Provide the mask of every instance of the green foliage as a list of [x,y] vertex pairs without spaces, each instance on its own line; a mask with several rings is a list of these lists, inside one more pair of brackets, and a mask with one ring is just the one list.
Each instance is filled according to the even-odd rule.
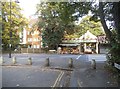
[[79,25],[74,28],[75,30],[75,32],[71,35],[64,36],[67,38],[78,38],[83,35],[83,34],[87,32],[88,29],[92,34],[96,35],[96,36],[105,34],[103,30],[102,31],[102,26],[100,22],[90,21],[91,16],[86,16],[86,17],[82,19]]
[[102,26],[100,22],[98,22],[90,21],[90,17],[92,16],[85,16],[87,17],[83,18],[79,25],[79,30],[78,34],[80,35],[84,33],[88,30],[92,33],[97,36],[99,35],[103,35],[104,33],[102,29]]
[[109,53],[111,54],[111,58],[108,59],[113,63],[117,63],[120,64],[120,54],[119,56],[120,48],[120,43],[114,43],[111,48]]
[[[22,30],[20,29],[27,25],[27,21],[25,17],[23,17],[23,16],[20,11],[21,11],[21,10],[20,6],[16,3],[15,2],[11,2],[11,9],[10,6],[10,2],[3,2],[1,3],[2,13],[2,18],[1,16],[2,22],[2,39],[3,49],[6,50],[8,49],[9,45],[9,44],[13,44],[12,45],[13,50],[15,48],[18,43],[19,45],[19,37],[17,33],[18,33],[18,30]],[[10,39],[10,34],[11,36],[11,42]],[[11,10],[11,14],[10,12]],[[11,22],[11,26],[10,24]]]
[[43,4],[42,2],[38,8],[41,12],[41,16],[39,17],[39,21],[38,26],[43,29],[42,31],[43,45],[44,47],[47,46],[50,48],[48,49],[56,49],[57,45],[61,42],[61,39],[64,33],[63,28],[64,30],[63,22],[62,24],[60,18],[56,15],[57,5],[56,5],[53,3],[46,3],[46,7],[45,5],[44,7],[45,3]]
[[[40,14],[39,20],[39,24],[38,24],[41,29],[42,26],[43,30],[43,39],[44,45],[45,47],[45,43],[50,49],[52,49],[56,48],[59,43],[60,43],[62,38],[63,38],[65,34],[72,34],[74,31],[74,26],[75,28],[74,21],[78,20],[78,17],[87,14],[90,6],[90,3],[84,3],[80,2],[82,3],[70,2],[43,2],[37,6],[37,11],[38,9],[37,13]],[[78,12],[77,14],[75,13]]]
[[61,30],[57,30],[53,28],[52,30],[49,29],[43,30],[43,36],[42,34],[43,39],[43,43],[45,43],[45,46],[48,46],[50,50],[51,49],[56,49],[57,45],[61,42],[61,39],[63,35],[63,31]]

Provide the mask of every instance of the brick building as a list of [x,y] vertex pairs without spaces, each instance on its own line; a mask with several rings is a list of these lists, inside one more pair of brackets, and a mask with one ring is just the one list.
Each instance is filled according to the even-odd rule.
[[41,49],[42,45],[42,39],[41,35],[40,28],[38,28],[37,24],[36,24],[38,20],[36,19],[38,18],[30,18],[29,22],[29,26],[28,27],[23,29],[23,31],[19,33],[20,35],[20,44],[24,46],[21,47],[25,48],[32,49]]

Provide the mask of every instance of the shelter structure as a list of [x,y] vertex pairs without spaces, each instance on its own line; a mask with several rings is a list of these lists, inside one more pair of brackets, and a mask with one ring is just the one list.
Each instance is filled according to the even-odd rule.
[[98,50],[99,46],[98,48],[99,43],[97,37],[94,35],[88,30],[87,32],[80,37],[78,38],[64,39],[61,44],[58,45],[61,47],[61,53],[98,53]]

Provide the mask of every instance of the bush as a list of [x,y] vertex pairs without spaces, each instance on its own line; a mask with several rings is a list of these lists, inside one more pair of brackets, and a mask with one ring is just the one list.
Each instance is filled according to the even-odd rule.
[[116,43],[114,44],[113,44],[107,56],[109,62],[113,63],[117,63],[120,64],[120,53],[119,55],[120,51],[120,43]]

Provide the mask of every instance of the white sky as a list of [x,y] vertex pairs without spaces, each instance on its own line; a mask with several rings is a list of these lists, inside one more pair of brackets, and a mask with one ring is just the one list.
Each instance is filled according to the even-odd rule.
[[28,17],[32,15],[35,14],[36,10],[36,4],[37,4],[41,1],[39,0],[18,0],[20,3],[19,4],[22,9],[23,9],[22,13],[23,13],[25,17],[30,18]]

